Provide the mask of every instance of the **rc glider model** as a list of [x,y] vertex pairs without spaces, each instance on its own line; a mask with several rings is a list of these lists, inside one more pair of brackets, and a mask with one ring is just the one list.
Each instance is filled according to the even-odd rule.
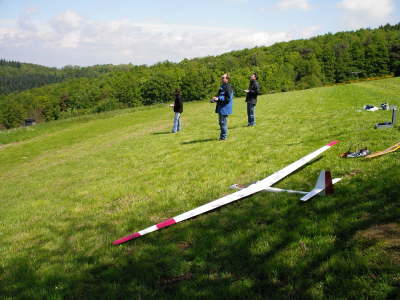
[[372,158],[376,157],[389,153],[394,152],[398,150],[400,150],[400,142],[399,142],[394,145],[382,151],[376,152],[371,154],[365,157],[368,158]]
[[[220,198],[196,208],[162,222],[114,241],[113,244],[118,245],[152,232],[172,225],[194,217],[241,199],[256,193],[267,189],[271,189],[271,186],[278,182],[301,167],[314,159],[319,155],[330,148],[332,146],[338,143],[338,141],[333,141],[305,156],[282,169],[265,178],[250,185],[249,186],[238,191]],[[302,198],[303,201],[305,201],[327,188],[326,181],[325,171],[323,174],[323,178],[319,179],[316,186],[312,191]],[[309,197],[308,199],[304,200],[305,197]]]

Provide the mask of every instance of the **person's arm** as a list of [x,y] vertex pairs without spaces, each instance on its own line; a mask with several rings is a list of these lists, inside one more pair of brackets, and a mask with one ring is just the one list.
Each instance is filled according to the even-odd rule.
[[224,102],[229,103],[231,99],[232,93],[233,92],[231,86],[229,85],[225,85],[223,89],[224,89],[224,96],[220,96],[219,99],[219,101],[223,101]]
[[257,96],[259,93],[259,86],[258,82],[254,82],[256,83],[252,84],[251,88],[248,92],[253,96]]
[[179,110],[181,110],[183,106],[182,96],[180,94],[177,98],[176,105],[178,106]]
[[260,93],[259,83],[257,81],[255,84],[255,94],[257,95],[261,94]]
[[219,88],[217,93],[211,100],[212,104],[214,102],[216,102],[220,100],[220,95],[219,97],[220,93],[221,88]]

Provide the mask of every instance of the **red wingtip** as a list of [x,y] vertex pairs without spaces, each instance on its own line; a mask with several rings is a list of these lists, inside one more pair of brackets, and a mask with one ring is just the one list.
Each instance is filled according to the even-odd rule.
[[340,142],[337,140],[333,140],[335,141],[331,141],[331,142],[326,145],[328,146],[332,146]]
[[142,235],[138,232],[135,233],[130,235],[129,235],[120,239],[116,240],[111,244],[116,245],[118,245],[124,243],[128,241],[136,238],[141,236]]
[[156,225],[158,229],[160,229],[166,227],[167,227],[176,223],[176,221],[172,218],[171,218]]

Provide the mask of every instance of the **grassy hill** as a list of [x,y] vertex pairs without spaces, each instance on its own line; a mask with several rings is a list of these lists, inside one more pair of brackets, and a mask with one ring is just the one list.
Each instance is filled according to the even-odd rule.
[[[231,83],[238,96],[246,96],[242,89],[248,86],[248,76],[254,72],[258,74],[262,93],[284,92],[311,88],[357,80],[367,80],[372,78],[400,76],[400,24],[392,26],[388,24],[375,29],[362,29],[355,31],[330,33],[304,40],[297,40],[282,42],[269,46],[233,51],[216,56],[188,59],[184,59],[178,63],[166,61],[149,66],[143,65],[100,65],[89,67],[67,66],[53,74],[48,70],[49,79],[56,75],[56,81],[64,81],[43,86],[44,82],[36,71],[36,66],[12,62],[0,61],[0,130],[23,126],[26,119],[34,119],[38,122],[57,120],[87,114],[173,101],[176,88],[180,88],[185,101],[209,99],[214,93],[219,83],[219,75],[228,72],[231,76]],[[24,92],[1,95],[2,85],[8,92],[28,89]],[[34,73],[27,73],[31,67]],[[34,86],[41,86],[30,90]]]
[[[228,299],[301,298],[314,299],[337,298],[397,298],[400,286],[399,225],[400,201],[399,179],[400,171],[400,151],[371,160],[339,158],[340,153],[365,147],[373,151],[382,150],[400,141],[400,129],[375,130],[374,123],[390,120],[390,111],[361,112],[363,105],[387,102],[400,106],[400,77],[382,80],[261,96],[257,109],[257,127],[246,128],[245,102],[243,98],[235,98],[234,113],[229,119],[230,137],[225,143],[217,141],[219,130],[213,104],[202,102],[186,103],[182,117],[183,131],[177,134],[170,134],[173,114],[167,105],[111,112],[48,123],[0,132],[0,298],[46,298],[53,299],[104,298],[145,299],[158,297],[186,299],[190,297]],[[341,141],[316,161],[277,184],[278,187],[306,190],[311,189],[320,170],[328,167],[335,177],[342,177],[334,195],[300,203],[298,195],[288,194],[260,193],[210,213],[151,234],[120,246],[112,246],[112,241],[232,192],[228,187],[234,183],[249,183],[267,176],[334,139]]]

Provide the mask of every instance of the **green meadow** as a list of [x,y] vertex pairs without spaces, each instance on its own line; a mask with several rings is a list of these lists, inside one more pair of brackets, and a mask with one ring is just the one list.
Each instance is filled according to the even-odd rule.
[[[386,102],[400,106],[400,78],[387,79],[260,96],[256,109],[257,125],[253,128],[247,128],[246,106],[243,98],[235,98],[233,115],[229,117],[229,136],[227,141],[218,142],[219,128],[213,104],[206,101],[185,103],[182,119],[183,131],[171,134],[173,113],[167,104],[79,117],[0,132],[0,299],[184,299],[394,299],[400,296],[400,151],[369,160],[364,158],[350,159],[339,158],[340,153],[365,147],[373,152],[383,150],[400,141],[400,128],[374,130],[374,124],[392,119],[389,111],[366,112],[361,109],[367,104],[379,105]],[[334,177],[341,177],[333,195],[315,198],[303,204],[296,194],[262,192],[198,217],[152,233],[118,246],[111,245],[113,241],[233,192],[228,187],[235,183],[248,184],[266,177],[333,140],[341,141],[318,159],[279,182],[275,187],[311,191],[321,169],[329,169]]]

